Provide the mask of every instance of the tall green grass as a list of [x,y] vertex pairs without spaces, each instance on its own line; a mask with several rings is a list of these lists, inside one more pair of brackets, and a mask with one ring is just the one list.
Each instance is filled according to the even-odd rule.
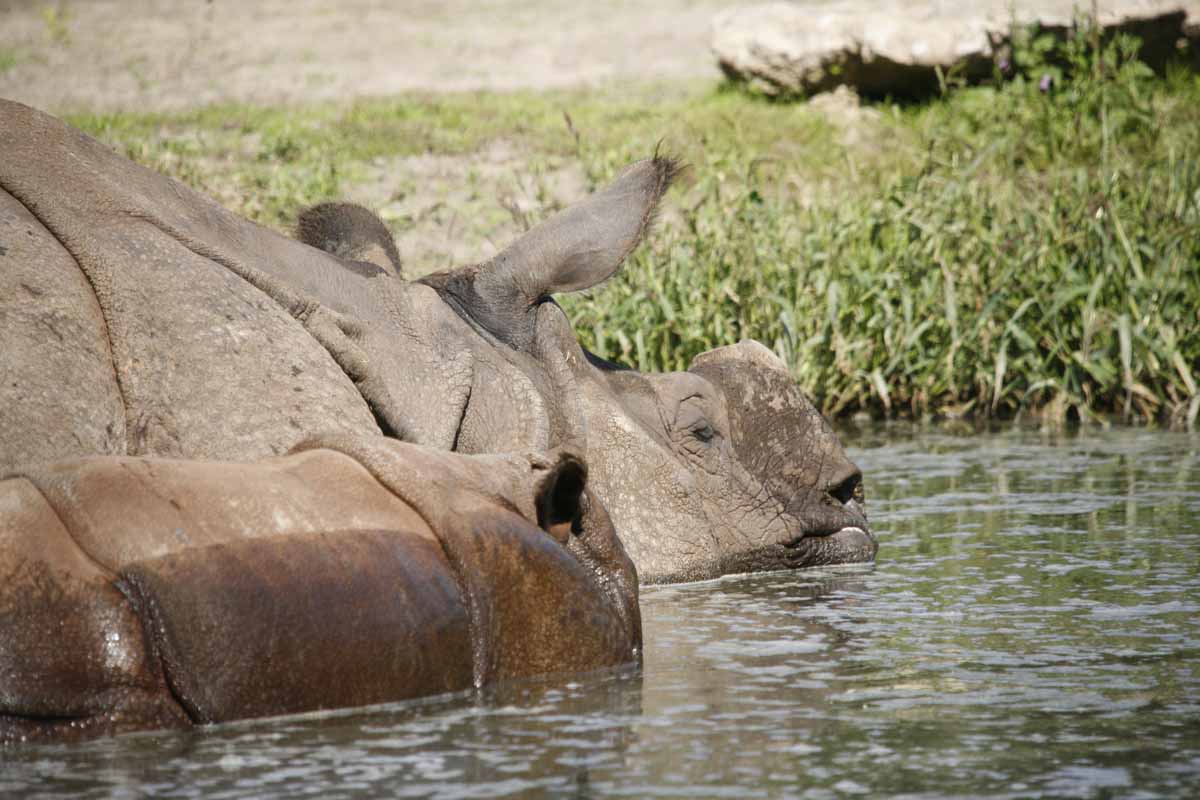
[[[826,414],[1009,417],[1033,412],[1049,419],[1164,420],[1194,427],[1200,400],[1200,86],[1194,76],[1174,75],[1164,84],[1133,58],[1134,45],[1122,39],[1097,50],[1084,35],[1027,63],[1028,73],[995,88],[966,89],[904,114],[919,155],[836,188],[816,203],[782,192],[751,165],[752,154],[711,151],[698,166],[682,225],[665,233],[609,286],[588,300],[567,303],[584,340],[599,353],[647,369],[684,369],[696,353],[743,338],[757,338],[776,350]],[[1055,88],[1040,88],[1049,73]]]
[[593,189],[661,144],[692,166],[681,187],[670,195],[665,223],[618,277],[586,295],[562,299],[585,344],[605,356],[648,370],[685,368],[697,352],[756,337],[779,353],[820,408],[831,415],[1010,417],[1034,413],[1049,419],[1157,420],[1195,426],[1200,392],[1200,78],[1182,72],[1158,79],[1136,61],[1127,39],[1102,45],[1083,30],[1066,44],[1036,37],[1017,48],[1018,75],[989,87],[954,89],[922,106],[881,105],[829,115],[803,103],[773,103],[730,88],[632,87],[609,91],[398,96],[341,105],[282,108],[229,106],[176,114],[77,115],[70,120],[141,161],[191,184],[259,222],[287,230],[301,206],[343,195],[371,165],[393,156],[426,153],[467,158],[502,139],[533,175],[545,159],[578,159]]

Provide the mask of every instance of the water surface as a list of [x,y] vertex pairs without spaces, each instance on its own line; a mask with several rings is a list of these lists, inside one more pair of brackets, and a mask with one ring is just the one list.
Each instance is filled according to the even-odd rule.
[[1019,430],[969,435],[890,428],[847,437],[867,477],[868,507],[882,544],[875,569],[740,576],[700,584],[646,589],[643,594],[645,668],[541,680],[493,690],[333,715],[249,722],[194,733],[144,734],[70,746],[0,750],[0,794],[27,797],[565,797],[842,797],[892,794],[937,797],[1196,797],[1200,788],[1200,435],[1128,430],[1051,434]]

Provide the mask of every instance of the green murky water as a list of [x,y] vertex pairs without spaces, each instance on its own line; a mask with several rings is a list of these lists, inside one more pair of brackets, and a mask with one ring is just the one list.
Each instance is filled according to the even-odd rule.
[[892,430],[850,436],[854,454],[867,475],[869,506],[882,546],[874,570],[762,575],[644,591],[646,657],[644,669],[555,679],[416,703],[320,717],[251,722],[189,734],[137,735],[82,745],[0,750],[0,794],[27,797],[538,797],[825,797],[895,795],[938,797],[1200,797],[1200,435],[1126,430],[1049,435],[1017,430],[971,436]]

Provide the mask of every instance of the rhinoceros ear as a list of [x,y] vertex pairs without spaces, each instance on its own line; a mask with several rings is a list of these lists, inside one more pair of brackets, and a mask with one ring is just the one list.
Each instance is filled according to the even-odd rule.
[[583,507],[583,496],[587,478],[586,464],[574,453],[564,450],[559,450],[546,456],[531,457],[531,465],[539,475],[534,491],[538,526],[548,533],[561,543],[565,544],[572,530],[579,525]]
[[435,289],[456,312],[517,350],[527,350],[535,340],[534,316],[529,313],[542,300],[555,293],[583,290],[611,277],[653,224],[658,203],[681,168],[676,160],[657,156],[630,166],[606,188],[555,215],[524,235],[487,263],[427,275],[418,281]]
[[360,205],[342,202],[319,203],[302,211],[298,216],[295,233],[298,240],[351,262],[348,266],[353,270],[358,266],[374,266],[384,273],[393,272],[403,278],[403,270],[400,256],[391,232],[375,213]]
[[476,291],[483,295],[495,292],[500,296],[510,296],[515,288],[518,296],[530,304],[555,293],[577,291],[597,285],[615,274],[623,261],[639,243],[653,223],[660,200],[681,170],[679,161],[657,155],[653,158],[630,165],[608,186],[585,200],[558,213],[531,230],[480,268],[476,276]]

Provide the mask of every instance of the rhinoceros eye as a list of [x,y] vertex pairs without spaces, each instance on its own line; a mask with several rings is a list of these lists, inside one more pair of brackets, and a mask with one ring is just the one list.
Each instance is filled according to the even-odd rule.
[[676,418],[676,426],[678,431],[693,440],[703,445],[708,445],[719,435],[710,418],[705,412],[705,406],[702,397],[694,396],[686,399],[680,404]]
[[715,437],[715,432],[711,425],[704,423],[693,427],[689,430],[693,436],[703,442],[709,442]]

